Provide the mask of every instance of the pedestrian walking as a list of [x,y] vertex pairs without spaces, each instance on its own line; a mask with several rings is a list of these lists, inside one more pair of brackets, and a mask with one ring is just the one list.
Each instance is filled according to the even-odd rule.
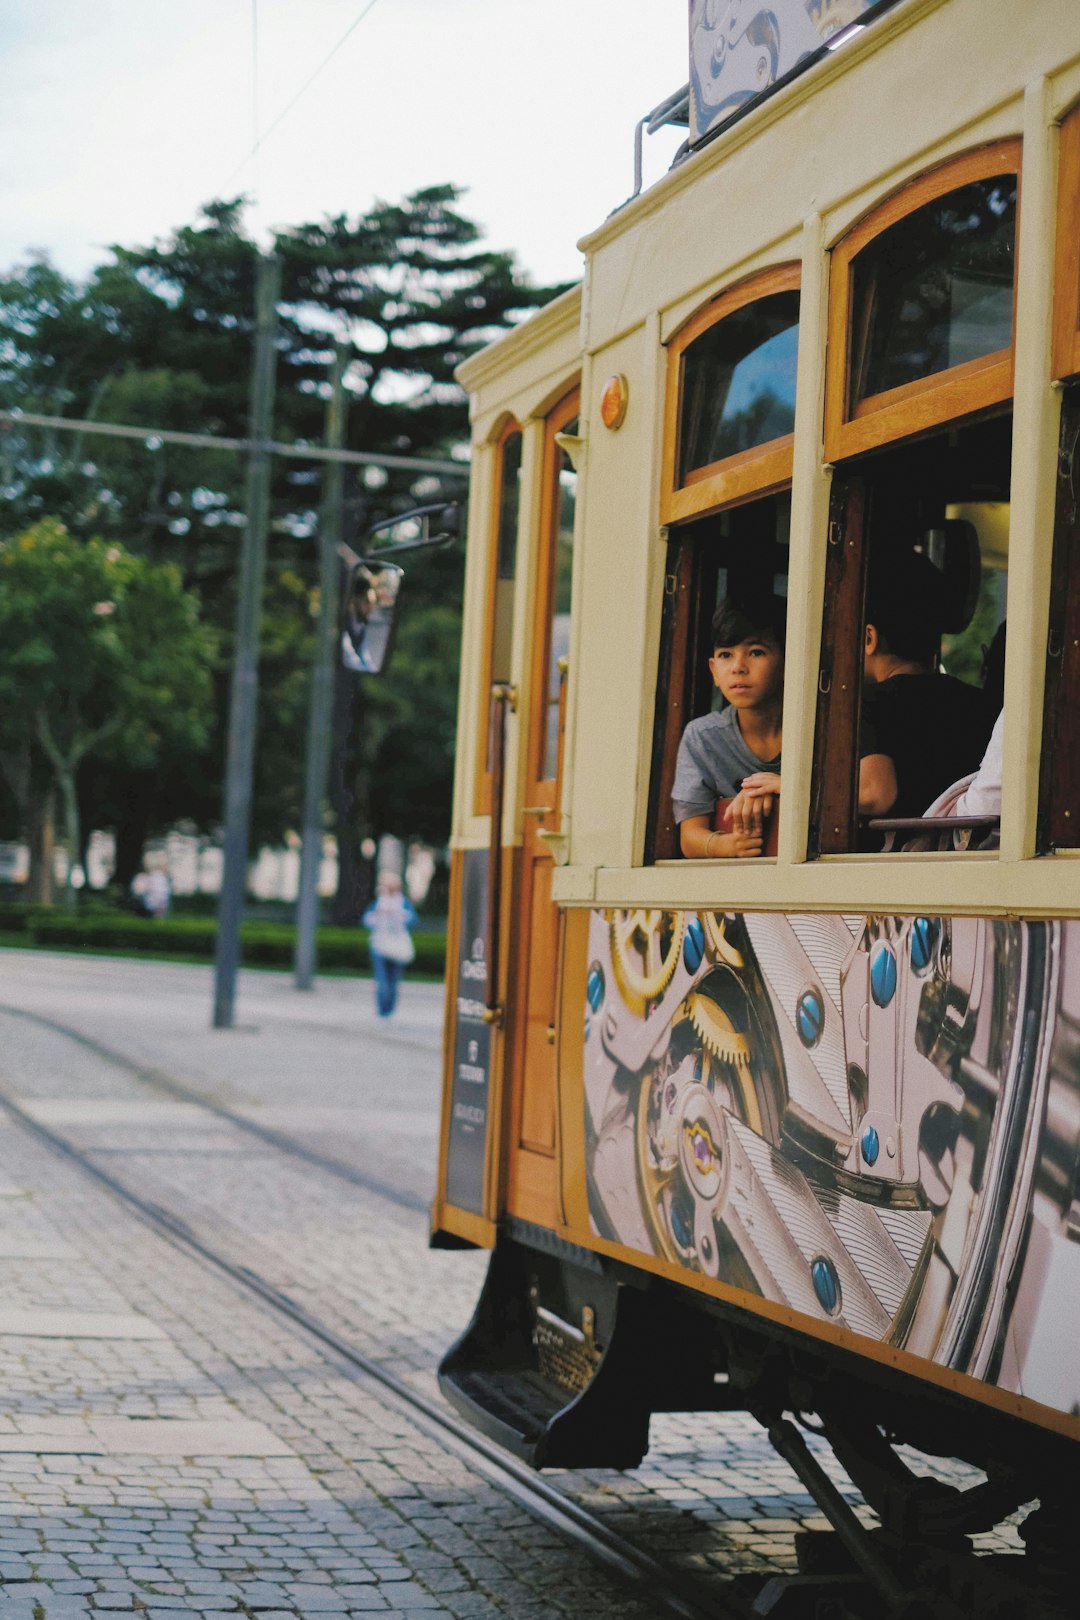
[[389,1017],[395,1009],[401,979],[405,968],[415,958],[415,947],[410,934],[418,919],[414,908],[403,892],[400,878],[394,873],[384,873],[379,879],[376,898],[363,915],[363,923],[370,931],[370,950],[376,985],[377,1012],[380,1017]]
[[129,889],[133,906],[139,915],[149,918],[163,918],[168,916],[172,897],[172,886],[167,870],[158,862],[147,864],[134,878]]

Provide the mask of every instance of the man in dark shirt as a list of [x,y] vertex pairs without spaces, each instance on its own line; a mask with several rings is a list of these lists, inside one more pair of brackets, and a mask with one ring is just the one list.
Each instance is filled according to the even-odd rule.
[[933,668],[944,616],[941,576],[927,558],[913,553],[905,565],[872,570],[869,584],[864,649],[864,686],[859,748],[859,812],[862,817],[919,817],[952,782],[978,768],[995,718],[982,691]]

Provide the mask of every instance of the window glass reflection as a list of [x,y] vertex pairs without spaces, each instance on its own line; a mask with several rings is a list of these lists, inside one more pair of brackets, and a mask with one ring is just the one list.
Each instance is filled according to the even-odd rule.
[[1007,348],[1011,344],[1017,186],[1016,175],[1006,174],[969,184],[932,201],[881,233],[853,260],[852,383],[851,406],[866,398]]
[[501,452],[500,471],[499,511],[494,590],[491,663],[489,683],[508,682],[510,678],[511,638],[522,454],[522,435],[514,431],[504,441]]
[[719,321],[687,348],[683,362],[679,480],[683,483],[689,473],[793,432],[794,420],[799,294],[795,290],[759,299]]
[[[558,757],[559,707],[561,679],[559,661],[569,654],[574,523],[577,476],[566,453],[556,446],[557,506],[557,531],[554,537],[552,569],[551,612],[541,779],[552,779],[556,776]],[[578,431],[578,421],[575,417],[560,430],[575,437]]]

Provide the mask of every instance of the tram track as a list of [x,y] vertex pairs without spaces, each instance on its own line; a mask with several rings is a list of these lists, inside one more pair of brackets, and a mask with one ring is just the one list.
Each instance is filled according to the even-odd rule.
[[[172,1247],[206,1265],[331,1356],[342,1373],[356,1382],[377,1384],[382,1397],[425,1434],[483,1476],[541,1524],[580,1549],[615,1576],[638,1597],[647,1597],[659,1614],[677,1616],[684,1620],[746,1620],[752,1610],[741,1592],[698,1583],[669,1568],[611,1528],[579,1502],[461,1422],[455,1414],[387,1369],[257,1270],[202,1235],[180,1214],[145,1196],[95,1160],[98,1150],[84,1150],[72,1139],[34,1117],[17,1098],[0,1088],[0,1105],[19,1128],[105,1190]],[[84,1036],[81,1044],[129,1073],[140,1066]],[[285,1138],[270,1143],[280,1151],[315,1160],[324,1171],[334,1167]],[[79,1034],[39,1015],[23,1014],[45,1028],[77,1038]],[[188,1098],[229,1120],[232,1111],[215,1107],[193,1093]],[[254,1135],[276,1138],[278,1133],[255,1128]],[[242,1115],[232,1122],[244,1126]]]
[[410,1191],[316,1149],[270,1126],[263,1125],[232,1108],[208,1098],[195,1087],[162,1069],[142,1064],[91,1036],[54,1018],[6,1003],[0,1003],[0,1014],[21,1019],[65,1038],[144,1085],[177,1101],[195,1105],[244,1133],[280,1150],[352,1185],[427,1217],[428,1202]]

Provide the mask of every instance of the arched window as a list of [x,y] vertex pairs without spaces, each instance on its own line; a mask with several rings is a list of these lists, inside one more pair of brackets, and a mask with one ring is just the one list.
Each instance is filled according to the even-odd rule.
[[516,570],[522,460],[522,435],[519,423],[509,418],[501,428],[494,447],[496,463],[491,503],[491,534],[487,596],[486,649],[478,721],[482,746],[477,788],[477,812],[487,813],[490,802],[490,767],[487,755],[491,687],[496,683],[508,683],[511,678],[511,649]]
[[709,673],[711,621],[721,599],[754,600],[786,594],[799,315],[799,265],[793,263],[768,270],[723,293],[691,318],[670,343],[662,518],[671,525],[663,606],[650,795],[646,841],[650,860],[676,858],[680,852],[680,836],[673,790],[680,739],[686,725],[720,702]]
[[1016,231],[1021,144],[1005,140],[962,155],[923,175],[872,211],[834,248],[831,267],[828,378],[826,402],[826,457],[834,461],[998,404],[1011,396]]
[[1063,387],[1045,685],[1042,760],[1039,800],[1038,849],[1080,848],[1080,498],[1080,200],[1080,109],[1076,107],[1061,126],[1054,303],[1053,376]]
[[765,272],[723,293],[690,319],[670,342],[665,434],[663,520],[670,523],[777,488],[790,481],[799,314],[799,266],[785,265]]
[[810,851],[823,854],[883,851],[924,835],[916,827],[978,768],[1002,703],[1008,576],[1015,273],[1020,143],[1006,140],[965,153],[915,179],[868,214],[835,248],[832,255],[825,427],[825,455],[834,465],[819,673]]

